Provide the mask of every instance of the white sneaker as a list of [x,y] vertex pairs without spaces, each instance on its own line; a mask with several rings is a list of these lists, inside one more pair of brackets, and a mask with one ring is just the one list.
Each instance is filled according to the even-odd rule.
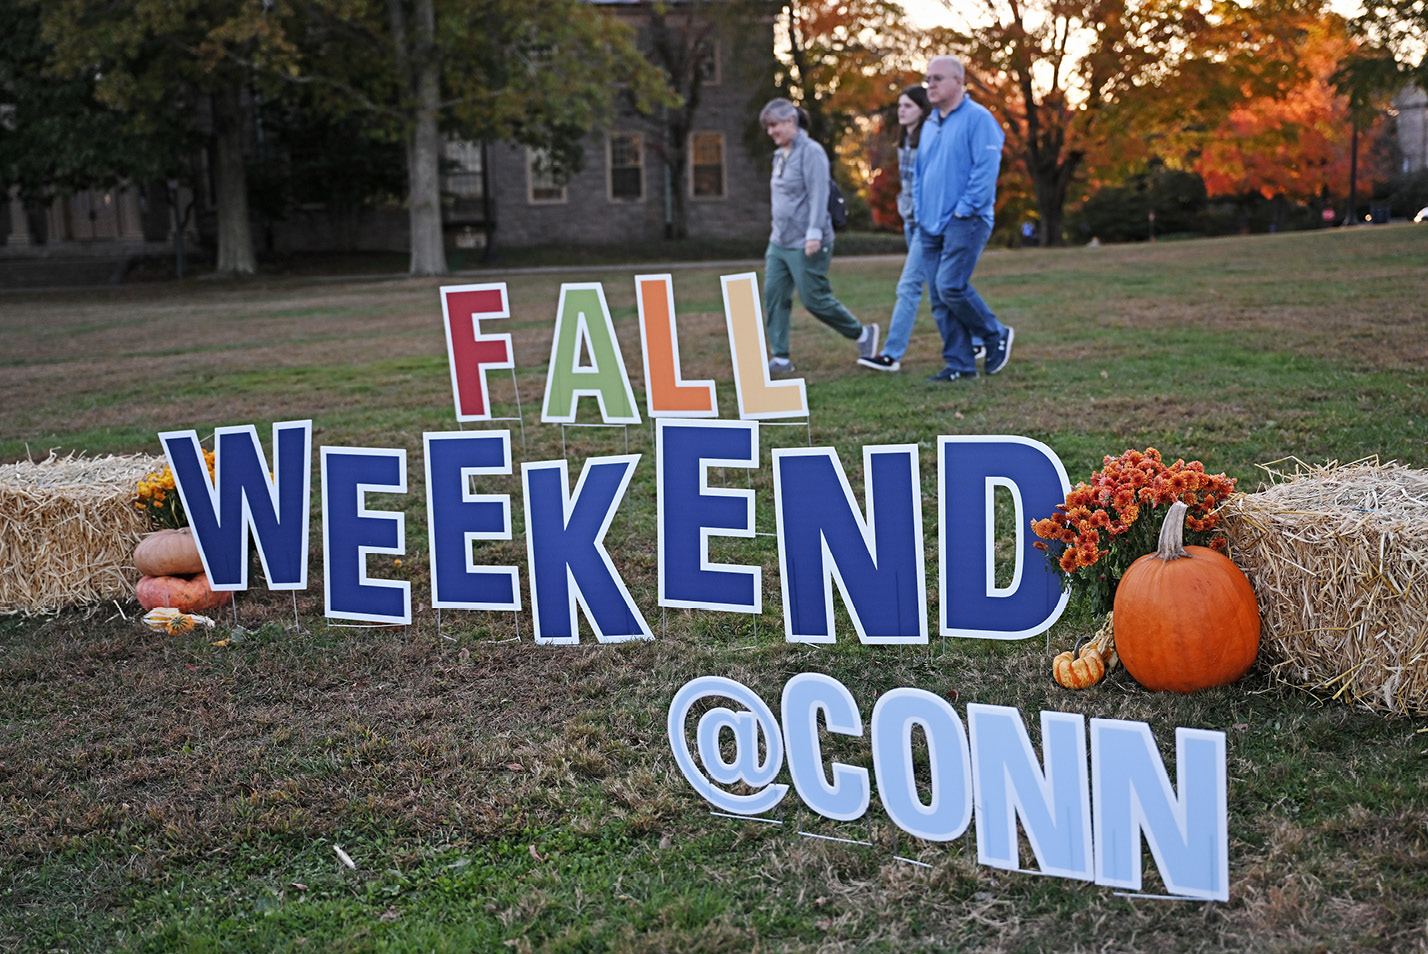
[[862,332],[856,340],[860,359],[873,357],[878,354],[879,334],[879,326],[875,323],[870,323],[863,326]]
[[771,375],[791,372],[795,370],[794,366],[790,359],[781,357],[774,357],[769,361],[768,370]]

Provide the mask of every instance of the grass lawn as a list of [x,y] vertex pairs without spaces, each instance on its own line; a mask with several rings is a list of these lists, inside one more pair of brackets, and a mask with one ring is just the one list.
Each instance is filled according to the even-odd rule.
[[[763,617],[658,609],[650,427],[563,429],[537,421],[560,281],[603,281],[637,391],[641,380],[633,276],[654,268],[501,274],[460,281],[509,281],[513,317],[493,329],[514,334],[526,461],[630,452],[645,455],[606,544],[659,639],[618,645],[533,646],[529,615],[429,611],[421,433],[455,427],[436,281],[272,276],[238,284],[210,280],[0,296],[0,461],[58,451],[158,453],[157,431],[245,424],[312,418],[315,444],[406,448],[411,494],[373,496],[371,505],[406,512],[408,560],[372,559],[373,575],[410,578],[419,611],[411,628],[336,627],[322,619],[319,513],[314,515],[314,586],[303,594],[244,592],[213,632],[161,637],[138,625],[133,601],[0,621],[0,950],[30,951],[1220,951],[1402,951],[1428,949],[1428,722],[1365,713],[1275,682],[1263,661],[1238,685],[1182,697],[1143,691],[1122,671],[1076,695],[1052,683],[1049,658],[1099,623],[1075,604],[1047,636],[1011,643],[954,640],[921,647],[862,647],[844,626],[836,646],[783,643],[774,538],[718,544],[715,559],[764,565]],[[1017,337],[1011,364],[995,378],[931,386],[939,342],[924,311],[901,375],[857,370],[852,347],[796,308],[792,355],[809,386],[812,443],[836,447],[860,500],[862,444],[920,442],[927,508],[931,614],[936,614],[934,445],[939,434],[1017,434],[1048,443],[1076,482],[1108,455],[1151,445],[1257,487],[1269,461],[1387,459],[1428,467],[1428,227],[1386,226],[1150,245],[986,253],[976,285]],[[713,816],[674,766],[664,726],[673,693],[694,676],[728,675],[775,705],[786,679],[814,669],[846,684],[866,719],[880,693],[913,685],[954,701],[1019,707],[1038,746],[1037,712],[1051,709],[1150,723],[1172,778],[1176,725],[1228,733],[1230,902],[1210,904],[1126,897],[1107,887],[979,866],[969,839],[939,845],[902,835],[877,803],[857,822],[831,823],[786,797],[776,826]],[[724,417],[736,416],[717,269],[693,266],[673,272],[684,377],[716,379]],[[887,325],[898,258],[837,259],[833,289],[858,315]],[[773,527],[770,446],[805,443],[808,431],[765,428],[762,466],[752,477],[761,531]],[[867,741],[827,737],[827,757],[868,767]],[[483,561],[524,564],[524,539],[483,544]],[[482,491],[511,493],[520,534],[519,477],[488,480]],[[508,377],[492,375],[498,415],[515,411]],[[1145,893],[1165,890],[1147,853]]]

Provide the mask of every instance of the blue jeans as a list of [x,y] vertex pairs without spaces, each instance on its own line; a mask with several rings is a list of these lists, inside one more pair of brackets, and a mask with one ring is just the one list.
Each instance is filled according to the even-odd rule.
[[[904,230],[908,253],[896,290],[897,299],[892,314],[886,339],[880,352],[899,361],[906,352],[921,301],[925,284],[926,267],[919,239],[920,228],[905,224]],[[973,335],[973,347],[984,344],[984,339],[978,335]],[[999,321],[997,326],[999,334],[1002,328]]]
[[991,226],[979,217],[961,219],[953,217],[942,234],[935,234],[919,227],[919,239],[923,255],[924,273],[930,277],[928,284],[932,311],[943,339],[943,357],[947,367],[963,374],[976,373],[972,339],[979,336],[985,343],[998,340],[1001,327],[994,314],[971,285],[970,279],[980,254],[991,232]]
[[890,321],[887,336],[881,353],[899,361],[906,352],[922,297],[924,285],[924,265],[918,237],[919,228],[906,224],[904,229],[908,252],[896,291],[897,299]]

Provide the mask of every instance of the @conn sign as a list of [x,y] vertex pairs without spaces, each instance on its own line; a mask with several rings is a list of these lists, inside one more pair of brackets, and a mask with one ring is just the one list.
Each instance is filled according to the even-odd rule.
[[[1171,783],[1149,727],[1143,722],[1091,718],[1089,730],[1089,772],[1086,720],[1081,714],[1043,711],[1040,718],[1044,763],[1037,758],[1020,712],[1010,707],[969,703],[965,725],[948,700],[919,688],[896,688],[879,696],[867,727],[877,794],[888,817],[908,835],[942,843],[963,835],[975,814],[978,863],[1019,871],[1017,827],[1020,822],[1041,873],[1137,891],[1142,887],[1141,838],[1146,840],[1168,891],[1177,896],[1205,901],[1228,900],[1226,740],[1223,732],[1176,728],[1177,785]],[[819,740],[820,721],[828,733],[860,738],[866,734],[862,714],[848,689],[830,676],[805,671],[784,685],[778,719],[759,696],[735,680],[714,676],[697,677],[679,690],[669,707],[668,734],[676,763],[693,788],[719,811],[754,817],[773,810],[787,796],[789,785],[775,781],[785,765],[797,795],[810,810],[834,821],[852,821],[868,812],[872,789],[867,768],[824,761]],[[920,728],[926,743],[929,798],[918,791],[912,730]],[[697,708],[701,712],[694,726],[695,748],[689,746],[688,727]]]

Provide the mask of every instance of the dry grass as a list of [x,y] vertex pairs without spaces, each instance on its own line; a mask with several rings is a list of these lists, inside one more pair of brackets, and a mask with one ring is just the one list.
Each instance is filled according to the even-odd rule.
[[133,548],[149,528],[147,519],[134,508],[134,484],[158,465],[156,459],[142,454],[124,457],[52,457],[36,462],[24,461],[0,466],[0,613],[43,614],[65,607],[129,596],[136,576],[131,563]]
[[1225,507],[1225,526],[1235,559],[1254,585],[1264,621],[1263,645],[1279,676],[1311,690],[1366,707],[1394,713],[1428,714],[1428,471],[1368,461],[1348,465],[1311,467],[1294,460],[1268,467],[1273,483],[1265,491],[1235,498]]

